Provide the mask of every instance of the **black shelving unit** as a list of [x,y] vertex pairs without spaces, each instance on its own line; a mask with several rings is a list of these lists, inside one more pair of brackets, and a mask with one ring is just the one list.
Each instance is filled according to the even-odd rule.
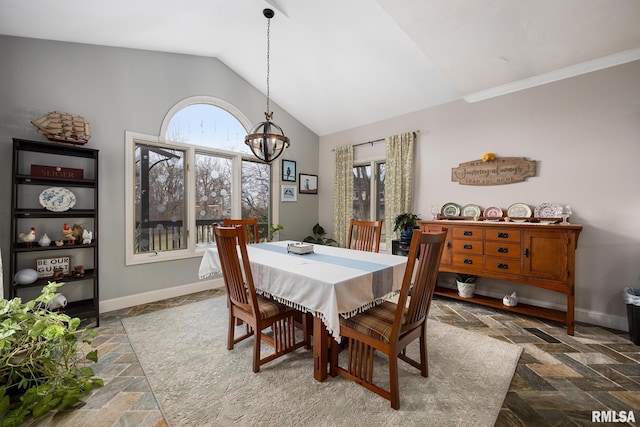
[[[74,257],[83,259],[84,276],[80,278],[68,275],[59,280],[66,283],[59,291],[67,296],[68,304],[62,311],[74,317],[78,317],[84,321],[95,319],[95,325],[99,327],[98,208],[98,150],[62,143],[33,141],[13,138],[13,161],[11,211],[11,235],[14,240],[11,245],[10,258],[10,297],[14,298],[34,288],[42,288],[52,279],[43,277],[28,285],[18,285],[13,280],[15,273],[23,269],[36,267],[34,259],[43,258],[54,258],[59,255],[70,256],[71,264],[68,270],[73,270]],[[65,211],[53,211],[41,206],[37,195],[49,187],[80,189],[83,195],[77,196],[77,205]],[[87,229],[94,231],[91,243],[79,243],[71,244],[65,241],[61,246],[55,244],[55,240],[64,240],[61,230],[64,223],[72,224],[77,220],[89,222]],[[83,169],[83,179],[31,175],[31,168],[33,164],[51,167]],[[37,223],[36,241],[30,244],[19,241],[18,234],[29,230],[32,225]],[[40,246],[38,241],[45,232],[52,241],[49,246]],[[67,295],[82,295],[76,299]]]

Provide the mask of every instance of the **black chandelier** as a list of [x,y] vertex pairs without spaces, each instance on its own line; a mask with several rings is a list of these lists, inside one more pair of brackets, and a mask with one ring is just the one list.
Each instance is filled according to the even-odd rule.
[[270,92],[269,77],[270,79],[270,21],[274,14],[273,10],[268,8],[263,10],[263,14],[267,19],[267,85],[266,84],[267,106],[265,116],[266,121],[256,124],[245,138],[245,144],[248,145],[255,156],[266,163],[270,163],[277,159],[290,146],[290,142],[289,138],[285,136],[281,127],[271,121],[273,117],[273,112],[270,112],[269,102]]

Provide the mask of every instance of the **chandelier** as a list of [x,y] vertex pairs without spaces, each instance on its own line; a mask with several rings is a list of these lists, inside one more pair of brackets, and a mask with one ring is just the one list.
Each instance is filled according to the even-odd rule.
[[266,163],[270,163],[280,157],[284,151],[290,144],[289,138],[285,136],[281,127],[272,122],[273,114],[270,110],[269,104],[270,92],[270,21],[274,14],[273,10],[267,8],[263,10],[263,14],[267,19],[267,55],[266,104],[265,121],[257,124],[253,127],[245,138],[245,144],[248,145],[255,156]]

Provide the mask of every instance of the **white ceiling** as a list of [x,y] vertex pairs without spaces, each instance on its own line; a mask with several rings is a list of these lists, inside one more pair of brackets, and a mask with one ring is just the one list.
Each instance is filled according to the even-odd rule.
[[261,14],[264,7],[272,7],[277,14],[271,21],[271,99],[319,135],[325,135],[461,99],[471,102],[622,63],[640,59],[640,0],[238,0],[112,0],[105,2],[82,0],[0,0],[0,34],[17,36],[217,57],[258,89],[266,92],[266,18]]

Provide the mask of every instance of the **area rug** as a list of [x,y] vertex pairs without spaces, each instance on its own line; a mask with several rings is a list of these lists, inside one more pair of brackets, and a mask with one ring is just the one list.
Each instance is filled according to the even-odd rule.
[[[411,425],[456,426],[494,426],[522,350],[517,346],[434,321],[428,322],[429,378],[422,378],[417,369],[399,361],[400,410],[393,410],[387,400],[342,377],[330,378],[321,383],[313,379],[312,351],[301,349],[263,366],[257,375],[252,372],[252,338],[245,340],[229,352],[226,348],[227,315],[226,298],[220,297],[122,320],[130,341],[169,426],[351,426],[365,424],[376,426]],[[375,371],[386,377],[386,359],[380,356]],[[416,341],[407,348],[410,354],[417,358],[418,346]]]

